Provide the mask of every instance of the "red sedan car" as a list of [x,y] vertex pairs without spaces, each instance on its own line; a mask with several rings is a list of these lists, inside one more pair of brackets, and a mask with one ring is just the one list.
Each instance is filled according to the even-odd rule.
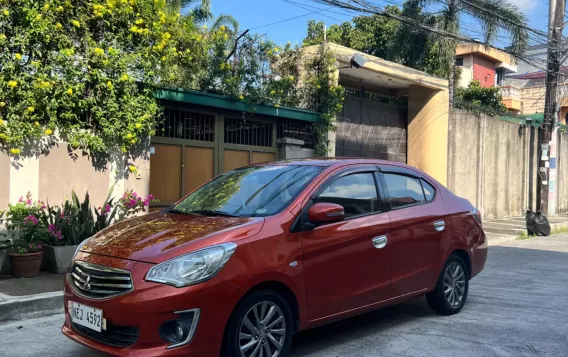
[[230,171],[205,184],[166,210],[116,224],[83,243],[78,249],[65,282],[66,319],[62,331],[68,337],[87,346],[118,356],[171,356],[282,357],[288,355],[294,332],[401,302],[425,294],[429,305],[440,314],[449,315],[460,311],[467,300],[469,281],[483,269],[487,254],[487,245],[479,211],[464,199],[457,197],[429,176],[406,165],[375,160],[353,159],[289,161],[255,165]]

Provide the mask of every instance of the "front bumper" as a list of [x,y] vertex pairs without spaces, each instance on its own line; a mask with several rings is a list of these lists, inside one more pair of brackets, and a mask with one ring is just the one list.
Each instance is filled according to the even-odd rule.
[[[79,343],[115,356],[218,356],[220,353],[224,329],[232,311],[242,293],[238,288],[218,277],[207,282],[184,288],[179,288],[145,281],[144,278],[152,264],[84,253],[80,253],[76,259],[93,263],[131,271],[134,286],[134,290],[126,294],[105,300],[95,300],[79,296],[73,291],[66,277],[64,290],[65,322],[62,329],[63,334]],[[138,328],[138,337],[132,345],[124,348],[112,346],[92,339],[72,325],[67,307],[70,300],[102,310],[108,325]],[[171,344],[160,336],[159,328],[163,323],[180,317],[176,312],[189,310],[200,309],[200,317],[191,342],[184,346],[168,349]]]

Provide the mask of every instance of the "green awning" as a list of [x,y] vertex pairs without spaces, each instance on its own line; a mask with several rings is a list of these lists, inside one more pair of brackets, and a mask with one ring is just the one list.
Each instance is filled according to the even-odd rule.
[[250,104],[231,97],[190,90],[180,89],[161,89],[157,91],[156,97],[159,99],[186,103],[236,111],[241,112],[252,112],[269,116],[306,121],[311,122],[315,122],[319,120],[320,114],[312,111],[288,107],[275,107],[274,105],[258,104],[250,105]]

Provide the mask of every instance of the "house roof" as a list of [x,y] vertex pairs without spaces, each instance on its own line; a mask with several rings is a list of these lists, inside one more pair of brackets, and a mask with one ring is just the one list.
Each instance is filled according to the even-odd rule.
[[156,94],[157,99],[187,103],[243,112],[247,112],[252,111],[259,114],[287,119],[292,119],[312,122],[319,121],[320,113],[315,112],[303,109],[282,106],[278,107],[270,104],[252,104],[227,96],[202,92],[183,89],[159,89]]

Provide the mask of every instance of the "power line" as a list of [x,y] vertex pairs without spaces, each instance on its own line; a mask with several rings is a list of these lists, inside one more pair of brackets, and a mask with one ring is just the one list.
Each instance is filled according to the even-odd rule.
[[330,6],[330,7],[326,9],[322,9],[318,11],[311,11],[311,12],[300,15],[285,19],[270,23],[254,27],[249,29],[250,30],[254,30],[256,29],[270,26],[289,21],[293,20],[307,16],[314,14],[317,14],[327,10],[333,8],[333,6]]
[[[293,2],[294,1],[285,0],[281,0],[284,1],[286,3],[296,6],[305,10],[312,11],[314,10],[311,10],[305,6],[301,4]],[[336,21],[340,22],[342,21],[338,19],[322,13],[320,15]],[[326,9],[321,9],[324,10]]]

